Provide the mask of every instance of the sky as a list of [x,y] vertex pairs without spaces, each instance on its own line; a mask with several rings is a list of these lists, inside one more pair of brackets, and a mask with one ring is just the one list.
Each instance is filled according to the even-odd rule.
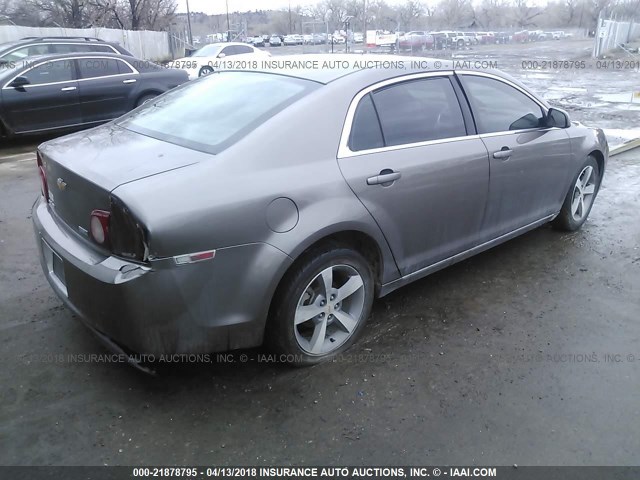
[[[230,12],[239,11],[263,10],[274,9],[287,8],[289,4],[289,0],[228,0]],[[226,0],[189,0],[189,7],[191,12],[203,12],[209,14],[221,14],[226,12]],[[291,6],[300,5],[304,6],[314,4],[320,0],[291,0]],[[177,12],[182,13],[186,13],[186,0],[177,0],[178,6]],[[387,0],[387,3],[394,4],[404,3],[404,0]]]

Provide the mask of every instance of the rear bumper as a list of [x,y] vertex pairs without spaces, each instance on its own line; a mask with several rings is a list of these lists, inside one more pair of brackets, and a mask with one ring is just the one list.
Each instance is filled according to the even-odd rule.
[[[218,249],[213,260],[178,266],[171,258],[156,260],[145,266],[97,253],[87,241],[58,221],[41,196],[33,206],[32,217],[43,271],[54,291],[73,312],[91,328],[133,352],[153,354],[202,353],[252,347],[261,344],[269,306],[278,281],[292,260],[275,247],[260,243]],[[52,257],[56,257],[57,269],[52,268]]]

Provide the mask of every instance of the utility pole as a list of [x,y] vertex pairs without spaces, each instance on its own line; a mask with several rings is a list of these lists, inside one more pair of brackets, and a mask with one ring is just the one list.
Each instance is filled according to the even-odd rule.
[[191,23],[190,13],[189,4],[189,0],[186,0],[187,17],[188,29],[188,35],[189,39],[190,47],[193,47],[193,41]]
[[367,0],[363,0],[364,5],[363,6],[363,48],[367,49],[366,48],[367,43],[366,39],[367,31]]
[[289,0],[288,4],[289,22],[289,34],[292,34],[292,17],[291,4],[291,0]]
[[226,9],[227,29],[227,42],[230,42],[230,22],[229,11],[228,0],[226,0]]

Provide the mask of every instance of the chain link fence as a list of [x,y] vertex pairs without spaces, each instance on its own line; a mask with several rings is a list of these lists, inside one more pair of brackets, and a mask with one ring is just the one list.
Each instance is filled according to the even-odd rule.
[[626,44],[640,36],[640,23],[631,19],[625,20],[609,19],[605,19],[601,17],[598,21],[598,30],[597,28],[593,54],[593,58],[600,58],[605,54],[614,50],[622,44]]

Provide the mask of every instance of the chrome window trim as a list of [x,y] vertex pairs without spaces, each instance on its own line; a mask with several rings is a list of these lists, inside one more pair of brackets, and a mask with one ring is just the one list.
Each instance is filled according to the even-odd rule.
[[455,139],[470,138],[466,136],[462,137],[454,137],[414,143],[382,147],[372,149],[353,151],[349,148],[348,143],[355,114],[356,109],[363,97],[374,91],[388,86],[413,80],[436,77],[449,77],[454,73],[453,70],[442,70],[444,71],[427,72],[405,75],[382,81],[366,87],[357,93],[350,104],[342,131],[337,156],[339,159],[369,154],[396,150],[452,141]]
[[6,82],[2,89],[14,89],[8,86],[18,77],[21,76],[35,68],[47,63],[51,63],[61,61],[65,61],[85,59],[109,59],[123,62],[132,69],[133,73],[127,73],[81,79],[74,79],[63,81],[53,82],[31,85],[25,85],[21,88],[32,88],[52,85],[65,84],[72,82],[81,82],[100,79],[134,75],[138,75],[139,71],[135,68],[126,60],[119,58],[102,56],[98,55],[94,56],[86,56],[65,58],[53,59],[46,59],[32,66],[16,75]]
[[412,74],[385,80],[365,88],[358,93],[351,102],[342,131],[337,158],[339,159],[403,149],[419,147],[469,139],[474,139],[539,131],[556,129],[559,127],[536,127],[524,129],[503,131],[454,137],[407,144],[397,145],[357,151],[353,151],[349,148],[348,143],[356,109],[363,97],[375,90],[394,84],[417,79],[445,76],[450,77],[454,75],[472,75],[489,78],[503,83],[517,90],[535,102],[546,116],[549,108],[537,98],[518,85],[498,75],[484,72],[461,70],[462,71],[444,70],[440,71]]

